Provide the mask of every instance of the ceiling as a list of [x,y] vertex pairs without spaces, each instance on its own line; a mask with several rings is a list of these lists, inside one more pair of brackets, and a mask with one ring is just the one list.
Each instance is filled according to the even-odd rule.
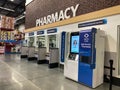
[[[26,0],[13,0],[13,1],[12,0],[0,0],[0,13],[1,15],[10,16],[10,17],[15,17],[17,19],[16,24],[20,24],[20,23],[22,21],[22,22],[25,21],[25,17],[23,17],[26,14],[24,13],[25,12],[25,2],[26,2]],[[22,20],[20,21],[20,20]],[[22,17],[22,18],[21,18]]]

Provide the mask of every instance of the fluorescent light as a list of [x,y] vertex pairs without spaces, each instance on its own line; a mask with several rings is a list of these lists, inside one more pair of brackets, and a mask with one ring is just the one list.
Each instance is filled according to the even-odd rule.
[[14,10],[2,7],[0,7],[0,9],[3,9],[8,11],[15,12]]
[[9,1],[13,1],[15,0],[11,0]]
[[25,14],[24,16],[22,16],[18,18],[15,19],[15,23],[16,22],[21,19],[25,18]]

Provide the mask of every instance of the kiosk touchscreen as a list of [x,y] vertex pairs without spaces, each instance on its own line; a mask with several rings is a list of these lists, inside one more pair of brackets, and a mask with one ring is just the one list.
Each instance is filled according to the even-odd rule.
[[71,50],[71,53],[79,53],[79,36],[71,36],[71,48],[70,46]]
[[73,32],[75,33],[71,33],[70,38],[70,49],[69,60],[77,60],[79,51],[79,33],[77,32]]
[[65,60],[64,69],[64,76],[68,78],[72,79],[76,81],[78,81],[78,66],[79,52],[79,32],[71,32],[73,33],[69,34],[67,41],[68,39],[68,43],[65,43],[69,45],[66,45],[68,49],[67,48],[68,52],[67,50],[68,53],[67,56]]

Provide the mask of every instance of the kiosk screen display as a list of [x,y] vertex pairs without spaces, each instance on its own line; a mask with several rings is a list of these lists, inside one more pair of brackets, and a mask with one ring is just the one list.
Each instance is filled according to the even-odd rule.
[[74,35],[76,36],[71,36],[71,46],[70,44],[71,48],[70,46],[71,53],[79,53],[79,35]]

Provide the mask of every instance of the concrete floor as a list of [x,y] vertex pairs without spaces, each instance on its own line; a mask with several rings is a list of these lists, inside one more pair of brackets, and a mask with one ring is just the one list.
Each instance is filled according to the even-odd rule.
[[[62,70],[58,68],[54,69],[48,69],[47,65],[43,64],[44,65],[37,65],[35,61],[28,61],[25,59],[20,59],[20,56],[18,55],[9,55],[3,56],[5,55],[0,55],[0,90],[92,90],[92,89],[88,87],[85,86],[71,80],[67,79],[63,76],[63,72]],[[104,84],[95,89],[93,89],[94,90],[108,90],[109,84],[105,83]],[[113,90],[120,90],[120,87],[114,86],[113,85]]]

